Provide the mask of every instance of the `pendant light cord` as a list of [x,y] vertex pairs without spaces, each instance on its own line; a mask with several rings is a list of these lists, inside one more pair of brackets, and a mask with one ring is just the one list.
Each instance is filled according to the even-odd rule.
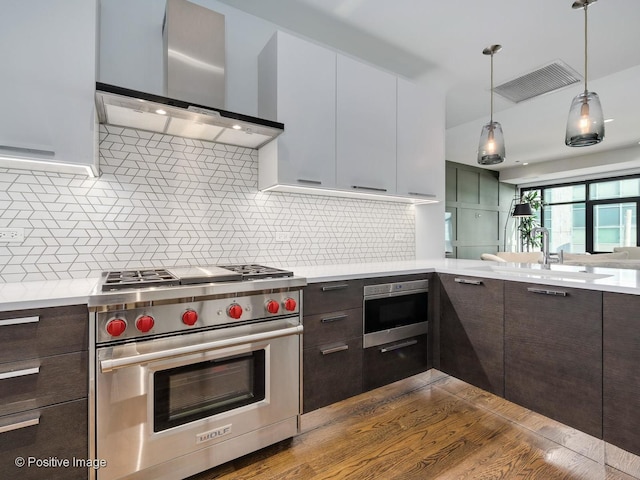
[[490,86],[490,123],[493,124],[493,80],[494,82],[493,75],[493,58],[494,54],[495,53],[491,52],[491,65]]
[[588,25],[587,18],[587,11],[589,2],[588,0],[585,2],[584,9],[584,42],[585,50],[584,48],[585,76],[585,94],[588,93],[587,82],[588,77],[587,72],[588,72],[587,39],[588,39],[587,32]]

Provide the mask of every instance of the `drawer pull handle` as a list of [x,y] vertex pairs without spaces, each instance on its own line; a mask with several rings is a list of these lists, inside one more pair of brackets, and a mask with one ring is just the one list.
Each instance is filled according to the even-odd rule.
[[380,353],[385,353],[390,352],[396,350],[414,345],[418,343],[418,341],[414,339],[415,340],[409,340],[409,341],[383,348],[380,349]]
[[323,183],[320,181],[316,180],[304,179],[301,178],[297,179],[297,182],[302,183],[317,185],[321,185]]
[[348,345],[342,345],[337,347],[321,350],[322,355],[326,355],[343,351],[350,349]]
[[553,290],[530,287],[526,289],[532,293],[543,294],[547,295],[560,296],[568,296],[568,293],[565,291]]
[[8,372],[0,373],[0,380],[8,379],[13,378],[36,374],[38,374],[40,366],[36,367],[20,370],[10,371]]
[[366,190],[378,192],[387,192],[387,189],[385,188],[373,187],[356,185],[352,185],[353,190],[354,189],[361,190]]
[[2,320],[0,320],[0,326],[5,326],[23,324],[32,323],[36,323],[40,320],[39,316],[32,316],[34,317],[13,318]]
[[39,415],[37,417],[18,422],[8,425],[0,426],[0,434],[32,426],[40,424],[39,423],[40,418]]
[[427,193],[423,193],[410,191],[408,194],[414,196],[418,196],[431,198],[435,198],[436,196],[435,194]]
[[483,282],[480,280],[473,280],[461,278],[456,278],[453,280],[457,283],[471,285],[482,285]]
[[336,315],[338,316],[326,317],[320,319],[321,323],[328,323],[337,321],[342,320],[349,317],[345,314],[343,315]]
[[326,292],[329,291],[339,290],[348,288],[348,284],[338,284],[336,285],[324,286],[322,287],[322,291]]

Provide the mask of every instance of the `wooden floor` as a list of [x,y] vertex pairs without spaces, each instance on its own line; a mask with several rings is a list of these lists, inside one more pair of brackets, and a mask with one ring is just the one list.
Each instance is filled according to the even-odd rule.
[[636,478],[604,465],[604,446],[593,438],[436,371],[427,372],[307,414],[302,417],[302,433],[293,438],[194,476],[189,480],[234,479],[374,479],[378,480],[395,479],[542,479],[619,480]]

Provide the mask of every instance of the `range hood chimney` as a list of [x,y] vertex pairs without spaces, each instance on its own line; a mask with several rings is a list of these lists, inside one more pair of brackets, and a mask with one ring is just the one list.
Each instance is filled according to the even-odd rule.
[[165,67],[164,76],[165,97],[102,83],[96,83],[96,104],[100,123],[251,148],[260,148],[284,131],[284,124],[223,110],[225,95],[225,21],[223,15],[185,0],[167,0],[163,30],[164,58]]

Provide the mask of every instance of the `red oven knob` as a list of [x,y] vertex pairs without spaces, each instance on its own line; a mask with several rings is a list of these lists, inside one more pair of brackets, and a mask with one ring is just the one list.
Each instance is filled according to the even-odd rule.
[[193,326],[196,323],[198,319],[198,315],[196,311],[192,310],[188,310],[183,313],[182,318],[183,323],[189,326]]
[[228,316],[234,319],[238,319],[242,316],[243,310],[241,306],[237,304],[232,304],[232,305],[228,307],[227,312]]
[[279,303],[273,300],[269,300],[266,304],[266,309],[269,313],[273,314],[277,314],[279,310]]
[[153,317],[148,315],[144,315],[139,317],[136,321],[136,327],[140,332],[145,333],[149,331],[153,328],[155,322]]
[[115,318],[108,321],[106,325],[106,330],[108,334],[114,337],[120,336],[127,328],[127,324],[125,320],[119,318]]
[[287,298],[284,302],[284,308],[288,311],[293,311],[295,310],[297,306],[297,302],[292,298]]

